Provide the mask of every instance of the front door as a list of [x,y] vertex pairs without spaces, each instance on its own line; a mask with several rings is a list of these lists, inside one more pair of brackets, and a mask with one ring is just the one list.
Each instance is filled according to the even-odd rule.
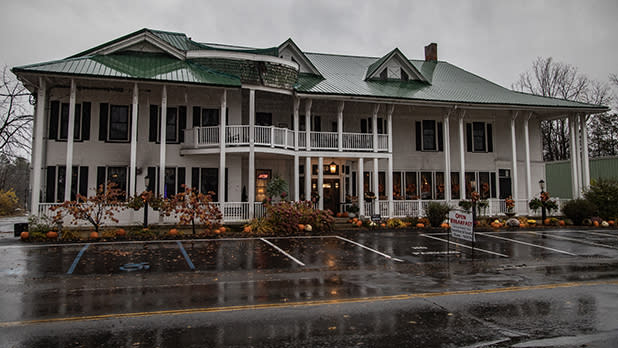
[[[329,209],[334,212],[339,212],[340,192],[340,179],[323,179],[324,209]],[[311,183],[317,187],[317,179],[313,179]]]
[[499,198],[502,199],[509,198],[507,197],[512,196],[512,183],[509,169],[499,169]]

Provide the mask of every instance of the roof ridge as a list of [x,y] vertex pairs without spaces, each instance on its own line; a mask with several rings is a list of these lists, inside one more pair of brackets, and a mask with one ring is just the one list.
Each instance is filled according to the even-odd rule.
[[377,59],[379,59],[382,57],[378,57],[362,56],[358,55],[340,54],[330,53],[310,52],[303,52],[305,54],[323,55],[332,56],[348,57],[357,58]]

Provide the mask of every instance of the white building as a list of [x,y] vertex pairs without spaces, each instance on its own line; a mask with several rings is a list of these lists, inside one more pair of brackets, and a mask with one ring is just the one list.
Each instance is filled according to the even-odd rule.
[[183,183],[215,193],[226,221],[245,220],[259,213],[267,181],[277,175],[289,182],[289,198],[302,201],[311,190],[319,194],[319,207],[340,211],[370,191],[376,193],[376,201],[359,205],[361,216],[378,212],[385,216],[420,215],[425,201],[440,200],[455,204],[463,198],[460,187],[469,195],[472,182],[476,183],[483,199],[489,199],[491,213],[503,211],[503,198],[512,196],[520,213],[527,212],[527,201],[539,192],[537,182],[545,177],[539,123],[543,119],[568,118],[571,129],[573,192],[576,197],[589,180],[586,132],[580,132],[586,115],[606,111],[607,107],[517,93],[504,88],[437,58],[437,44],[425,46],[425,60],[410,60],[397,48],[380,58],[302,52],[291,39],[276,47],[261,49],[195,42],[184,34],[143,29],[64,59],[13,68],[14,73],[36,97],[32,166],[32,212],[44,213],[51,204],[74,198],[76,193],[92,195],[98,185],[112,179],[131,195],[145,190],[145,176],[151,177],[149,189],[165,195],[175,194]]

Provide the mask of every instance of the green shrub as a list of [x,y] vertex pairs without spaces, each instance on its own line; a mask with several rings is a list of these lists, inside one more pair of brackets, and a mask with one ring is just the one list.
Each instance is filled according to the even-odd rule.
[[7,190],[0,190],[0,215],[4,216],[5,215],[13,214],[18,207],[18,199],[13,189]]
[[577,225],[582,225],[583,220],[591,217],[595,215],[596,209],[595,205],[589,201],[585,199],[573,199],[575,200],[568,201],[563,205],[562,210],[563,214],[569,219],[570,219]]
[[430,202],[426,208],[426,216],[430,223],[432,227],[437,227],[446,219],[449,212],[450,208],[447,204],[443,203],[435,202]]
[[330,210],[321,210],[315,209],[312,203],[308,201],[298,202],[294,202],[282,201],[268,206],[265,218],[267,223],[272,227],[272,232],[278,235],[289,235],[298,234],[298,224],[311,225],[312,229],[311,232],[331,232],[334,219],[331,214]]
[[593,204],[597,209],[596,214],[606,220],[612,217],[618,216],[618,180],[602,179],[593,182],[588,190],[584,193],[584,197]]

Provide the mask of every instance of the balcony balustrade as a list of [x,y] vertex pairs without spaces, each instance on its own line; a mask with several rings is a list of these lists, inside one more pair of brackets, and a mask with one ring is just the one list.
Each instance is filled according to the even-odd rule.
[[[272,126],[254,126],[254,146],[290,149],[295,149],[295,131],[289,129]],[[220,126],[212,126],[208,127],[197,127],[185,130],[185,147],[200,148],[216,147],[220,145]],[[343,132],[342,137],[342,151],[374,151],[374,139],[372,133],[357,133]],[[317,151],[339,151],[339,132],[321,132],[311,131],[309,149]],[[227,125],[225,131],[225,138],[226,146],[248,146],[250,142],[250,125]],[[378,152],[388,152],[388,135],[378,134]],[[299,149],[307,150],[306,131],[298,131]]]

